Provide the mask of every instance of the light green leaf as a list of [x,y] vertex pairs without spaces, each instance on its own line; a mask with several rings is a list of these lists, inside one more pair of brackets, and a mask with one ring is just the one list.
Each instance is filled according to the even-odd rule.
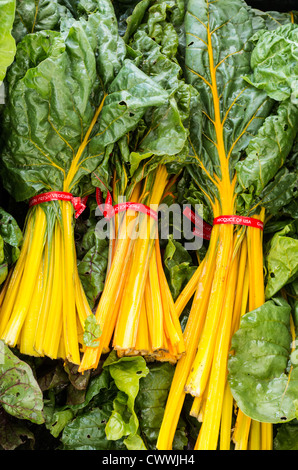
[[278,101],[282,101],[290,98],[293,103],[298,105],[298,24],[289,24],[283,25],[272,31],[260,31],[251,39],[256,42],[256,46],[251,56],[251,64],[253,71],[252,75],[244,77],[246,81],[259,89],[265,90],[270,97]]
[[298,247],[297,230],[294,223],[287,225],[281,230],[273,235],[265,254],[265,261],[267,274],[267,278],[265,290],[266,299],[270,299],[274,295],[284,286],[295,279],[298,275]]
[[228,366],[229,371],[228,379],[233,396],[242,412],[256,421],[272,423],[280,423],[294,419],[296,410],[295,403],[297,399],[298,385],[297,349],[292,353],[292,346],[296,347],[291,334],[290,325],[290,319],[291,309],[288,303],[283,299],[274,299],[266,302],[260,307],[244,315],[241,319],[239,330],[233,335],[231,347],[235,353],[229,357]]
[[15,16],[16,0],[1,0],[0,5],[0,19],[1,17],[0,26],[0,87],[6,74],[7,67],[10,66],[13,61],[15,54],[16,50],[16,46],[14,38],[12,36],[11,32]]
[[[139,391],[139,382],[141,378],[146,376],[149,372],[144,358],[140,356],[136,357],[129,357],[117,358],[116,352],[112,352],[104,363],[104,368],[108,368],[111,375],[119,391],[114,401],[113,405],[114,409],[108,422],[106,428],[106,435],[109,440],[117,440],[124,437],[129,438],[128,445],[131,449],[131,439],[137,435],[139,424],[137,416],[134,408],[135,404],[135,400]],[[137,445],[140,446],[140,440],[137,438]],[[124,443],[127,443],[125,438]]]

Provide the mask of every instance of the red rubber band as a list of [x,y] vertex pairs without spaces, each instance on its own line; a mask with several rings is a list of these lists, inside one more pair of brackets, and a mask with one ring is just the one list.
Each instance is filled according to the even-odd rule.
[[[254,218],[237,215],[224,215],[214,218],[213,225],[222,224],[226,224],[243,225],[253,227],[258,229],[263,230],[264,226],[263,222],[259,220]],[[192,221],[195,226],[193,233],[194,235],[207,240],[210,240],[212,228],[212,226],[207,223],[199,216],[192,210],[188,207],[186,207],[183,212],[183,213],[188,219]]]

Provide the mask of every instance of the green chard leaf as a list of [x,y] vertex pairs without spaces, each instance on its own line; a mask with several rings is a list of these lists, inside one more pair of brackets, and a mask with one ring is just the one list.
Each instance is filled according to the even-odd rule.
[[177,298],[182,289],[190,279],[197,267],[193,265],[192,259],[190,255],[182,245],[182,244],[170,237],[166,246],[164,256],[165,272],[174,300]]
[[115,444],[113,441],[107,440],[105,432],[105,427],[110,415],[110,407],[106,405],[101,408],[96,408],[89,410],[89,411],[78,416],[72,421],[65,426],[61,440],[64,450],[111,450],[124,449],[125,447],[117,442]]
[[8,415],[3,409],[0,409],[0,450],[14,450],[25,444],[30,441],[30,450],[34,450],[35,437],[33,432],[24,424],[24,421],[15,420]]
[[16,0],[2,0],[0,4],[0,19],[1,17],[0,26],[0,87],[6,74],[7,69],[13,61],[15,55],[16,49],[16,44],[14,39],[11,33],[15,16]]
[[9,267],[18,259],[23,238],[23,234],[16,221],[13,217],[1,208],[0,209],[0,285],[3,283],[7,276]]
[[278,427],[276,435],[273,442],[274,445],[273,450],[298,450],[298,422],[296,418],[290,422],[282,425]]
[[260,89],[265,90],[270,97],[278,101],[289,99],[295,104],[298,104],[298,68],[297,64],[298,56],[298,25],[293,23],[280,26],[272,31],[260,31],[251,39],[257,43],[251,57],[251,64],[253,71],[252,76],[246,76],[245,80],[249,83]]
[[228,363],[229,374],[228,379],[232,393],[240,409],[248,416],[257,421],[275,423],[281,423],[295,419],[297,397],[298,377],[296,341],[292,334],[290,325],[291,307],[283,298],[275,298],[266,302],[260,307],[241,316],[240,329],[233,335],[231,347],[234,352],[230,357]]
[[84,344],[89,347],[97,347],[98,345],[98,338],[100,337],[101,333],[100,325],[97,322],[95,315],[91,314],[86,318],[85,322],[85,326],[83,338],[84,340]]
[[[105,280],[108,260],[108,240],[97,236],[96,223],[98,222],[94,216],[95,221],[89,217],[90,225],[79,242],[78,245],[79,258],[77,263],[79,275],[90,306],[93,309],[96,302],[101,292],[102,292]],[[92,204],[93,207],[96,204]]]
[[265,20],[260,17],[241,0],[223,0],[219,2],[209,2],[205,0],[190,0],[187,5],[185,20],[186,46],[185,55],[185,79],[199,92],[201,104],[201,116],[196,116],[189,124],[189,154],[192,158],[192,163],[187,168],[196,184],[212,197],[219,198],[214,181],[214,175],[221,179],[221,162],[228,160],[231,180],[235,170],[235,165],[271,111],[273,104],[265,92],[247,84],[242,77],[251,73],[250,61],[253,45],[250,39],[256,31],[265,27]]
[[296,279],[298,275],[298,248],[297,227],[297,223],[294,222],[287,225],[281,230],[273,234],[271,239],[268,243],[265,255],[266,274],[266,282],[265,293],[266,299],[270,299],[272,297],[287,284]]
[[25,419],[37,424],[41,424],[44,422],[43,409],[43,396],[41,391],[30,367],[27,363],[19,359],[9,348],[3,341],[0,341],[0,403],[6,412],[19,419]]
[[149,372],[144,358],[140,356],[136,357],[124,357],[119,359],[115,351],[113,351],[104,363],[104,368],[108,368],[111,375],[119,391],[113,403],[113,411],[106,425],[106,433],[108,440],[118,440],[124,437],[124,443],[128,450],[145,450],[145,446],[141,438],[138,433],[139,427],[139,423],[137,415],[135,411],[135,401],[139,391],[139,383],[141,378],[146,376]]
[[280,169],[285,163],[287,157],[290,153],[298,131],[298,107],[294,105],[288,100],[279,104],[276,114],[274,113],[267,118],[255,137],[250,142],[246,150],[246,157],[236,165],[240,185],[245,189],[253,187],[255,194],[259,195],[269,182],[273,179]]
[[[238,177],[236,189],[237,194],[236,207],[237,212],[248,215],[251,209],[262,202],[261,198],[268,196],[267,185],[271,184],[281,168],[285,166],[298,130],[297,121],[298,116],[296,105],[288,99],[281,103],[277,103],[268,95],[267,90],[255,86],[244,79],[257,71],[259,64],[255,64],[252,59],[255,49],[255,38],[268,31],[273,34],[277,29],[291,27],[292,15],[272,12],[263,13],[250,7],[242,0],[224,0],[215,3],[204,0],[196,1],[189,0],[185,20],[186,45],[185,54],[185,74],[187,82],[192,84],[199,92],[202,114],[189,123],[189,157],[192,157],[192,164],[187,166],[187,170],[198,186],[212,199],[220,197],[216,185],[216,179],[221,177],[222,162],[228,161],[231,181],[235,173]],[[279,208],[292,202],[289,190],[286,198],[279,201]],[[293,190],[295,185],[294,178],[291,174],[290,184]],[[267,210],[273,201],[267,200]]]
[[[148,449],[155,449],[158,436],[163,416],[167,398],[174,372],[174,366],[168,363],[147,363],[149,373],[140,380],[140,389],[136,399],[136,408],[139,418],[141,432]],[[173,442],[173,449],[183,450],[187,442],[187,438],[183,428],[179,423]]]
[[16,1],[16,13],[12,33],[17,43],[26,35],[43,30],[52,30],[57,29],[60,18],[60,12],[66,14],[66,9],[64,10],[57,0],[40,0],[37,2],[34,0],[28,0],[24,1]]

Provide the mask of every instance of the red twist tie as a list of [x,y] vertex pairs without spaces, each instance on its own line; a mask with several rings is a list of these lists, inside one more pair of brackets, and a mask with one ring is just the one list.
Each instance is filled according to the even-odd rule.
[[44,193],[37,195],[30,199],[29,203],[29,207],[42,203],[51,201],[56,200],[68,201],[72,203],[75,211],[75,218],[79,217],[85,209],[88,198],[88,196],[82,197],[84,198],[78,197],[74,197],[71,193],[56,191],[51,191],[53,192]]

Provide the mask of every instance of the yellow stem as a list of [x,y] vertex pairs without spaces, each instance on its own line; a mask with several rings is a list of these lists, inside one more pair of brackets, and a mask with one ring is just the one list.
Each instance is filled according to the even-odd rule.
[[80,364],[80,357],[78,343],[78,337],[76,317],[75,295],[74,280],[75,261],[73,247],[74,242],[73,229],[73,208],[71,203],[63,201],[61,204],[63,225],[63,253],[64,251],[63,263],[64,275],[62,279],[63,285],[63,329],[66,358],[71,362],[75,364]]
[[38,277],[36,285],[32,298],[30,308],[26,317],[21,331],[20,346],[20,353],[33,356],[39,356],[35,349],[35,340],[36,332],[41,304],[42,297],[43,291],[44,273],[43,266],[44,262],[41,259],[39,270]]
[[5,286],[5,290],[2,291],[5,295],[2,301],[0,312],[0,337],[2,338],[3,333],[6,327],[11,315],[14,304],[19,288],[22,277],[26,259],[28,249],[32,234],[33,219],[32,212],[28,217],[25,231],[23,243],[21,249],[20,255],[10,277]]
[[223,402],[221,419],[220,434],[220,447],[219,445],[220,450],[230,450],[232,429],[233,402],[233,397],[228,383],[226,380]]
[[68,192],[72,190],[71,184],[78,170],[80,164],[80,160],[83,153],[88,143],[90,135],[95,125],[101,111],[103,107],[107,94],[105,93],[101,102],[94,115],[91,123],[79,148],[75,157],[72,162],[63,186],[63,191]]
[[[54,253],[53,266],[53,282],[51,292],[51,301],[49,307],[43,342],[43,350],[45,355],[53,359],[57,359],[58,355],[63,319],[63,298],[61,286],[63,285],[63,279],[65,275],[64,268],[63,245],[62,232],[59,223],[56,221],[54,232],[54,239],[52,243],[52,249]],[[77,343],[77,334],[75,330],[75,340]]]
[[44,274],[43,293],[41,301],[41,308],[38,321],[35,340],[35,349],[40,355],[44,355],[44,338],[48,315],[48,313],[52,299],[53,278],[54,264],[54,257],[55,255],[53,247],[52,249],[53,240],[51,244],[48,239],[45,244],[44,257]]
[[214,278],[205,322],[202,334],[199,341],[197,353],[185,387],[186,391],[194,396],[200,396],[204,391],[209,375],[213,357],[214,347],[216,341],[217,333],[219,329],[219,322],[222,311],[223,301],[227,284],[230,263],[232,255],[233,243],[233,226],[229,225],[222,225],[220,231],[219,246],[217,254],[216,264]]
[[235,292],[238,270],[238,262],[239,256],[237,255],[232,262],[231,271],[229,274],[229,282],[226,288],[226,293],[224,301],[224,306],[222,311],[217,335],[215,343],[214,355],[210,375],[203,423],[201,427],[198,440],[195,448],[199,450],[216,450],[218,442],[223,400],[227,374],[227,366],[228,354],[230,346],[231,330]]
[[204,323],[211,287],[215,266],[215,258],[217,249],[218,237],[218,226],[215,226],[211,236],[209,248],[206,257],[206,263],[204,263],[198,283],[190,314],[183,334],[185,344],[186,354],[181,357],[177,363],[166,406],[164,415],[157,442],[157,449],[162,450],[171,450],[172,444],[178,421],[185,397],[184,386],[195,356],[199,337]]
[[248,450],[261,450],[261,423],[255,420],[251,420],[251,425],[249,438],[248,443]]
[[[119,233],[119,237],[116,244],[113,258],[99,302],[96,312],[96,319],[100,326],[102,333],[100,339],[98,348],[86,347],[79,369],[80,372],[92,368],[96,368],[104,347],[107,347],[107,324],[109,329],[108,333],[112,335],[118,315],[114,315],[115,311],[115,301],[118,297],[120,283],[123,278],[123,273],[125,265],[128,261],[128,255],[131,245],[130,235],[133,230],[137,215],[134,210],[128,210],[120,227]],[[137,203],[141,186],[137,185],[134,189],[131,200]],[[113,323],[110,319],[112,312]]]
[[12,313],[2,337],[6,343],[12,347],[16,345],[22,327],[25,320],[36,283],[38,272],[43,251],[45,234],[47,223],[45,213],[41,208],[37,206],[35,212],[35,217],[33,234],[28,249],[22,279],[19,286],[14,304]]

